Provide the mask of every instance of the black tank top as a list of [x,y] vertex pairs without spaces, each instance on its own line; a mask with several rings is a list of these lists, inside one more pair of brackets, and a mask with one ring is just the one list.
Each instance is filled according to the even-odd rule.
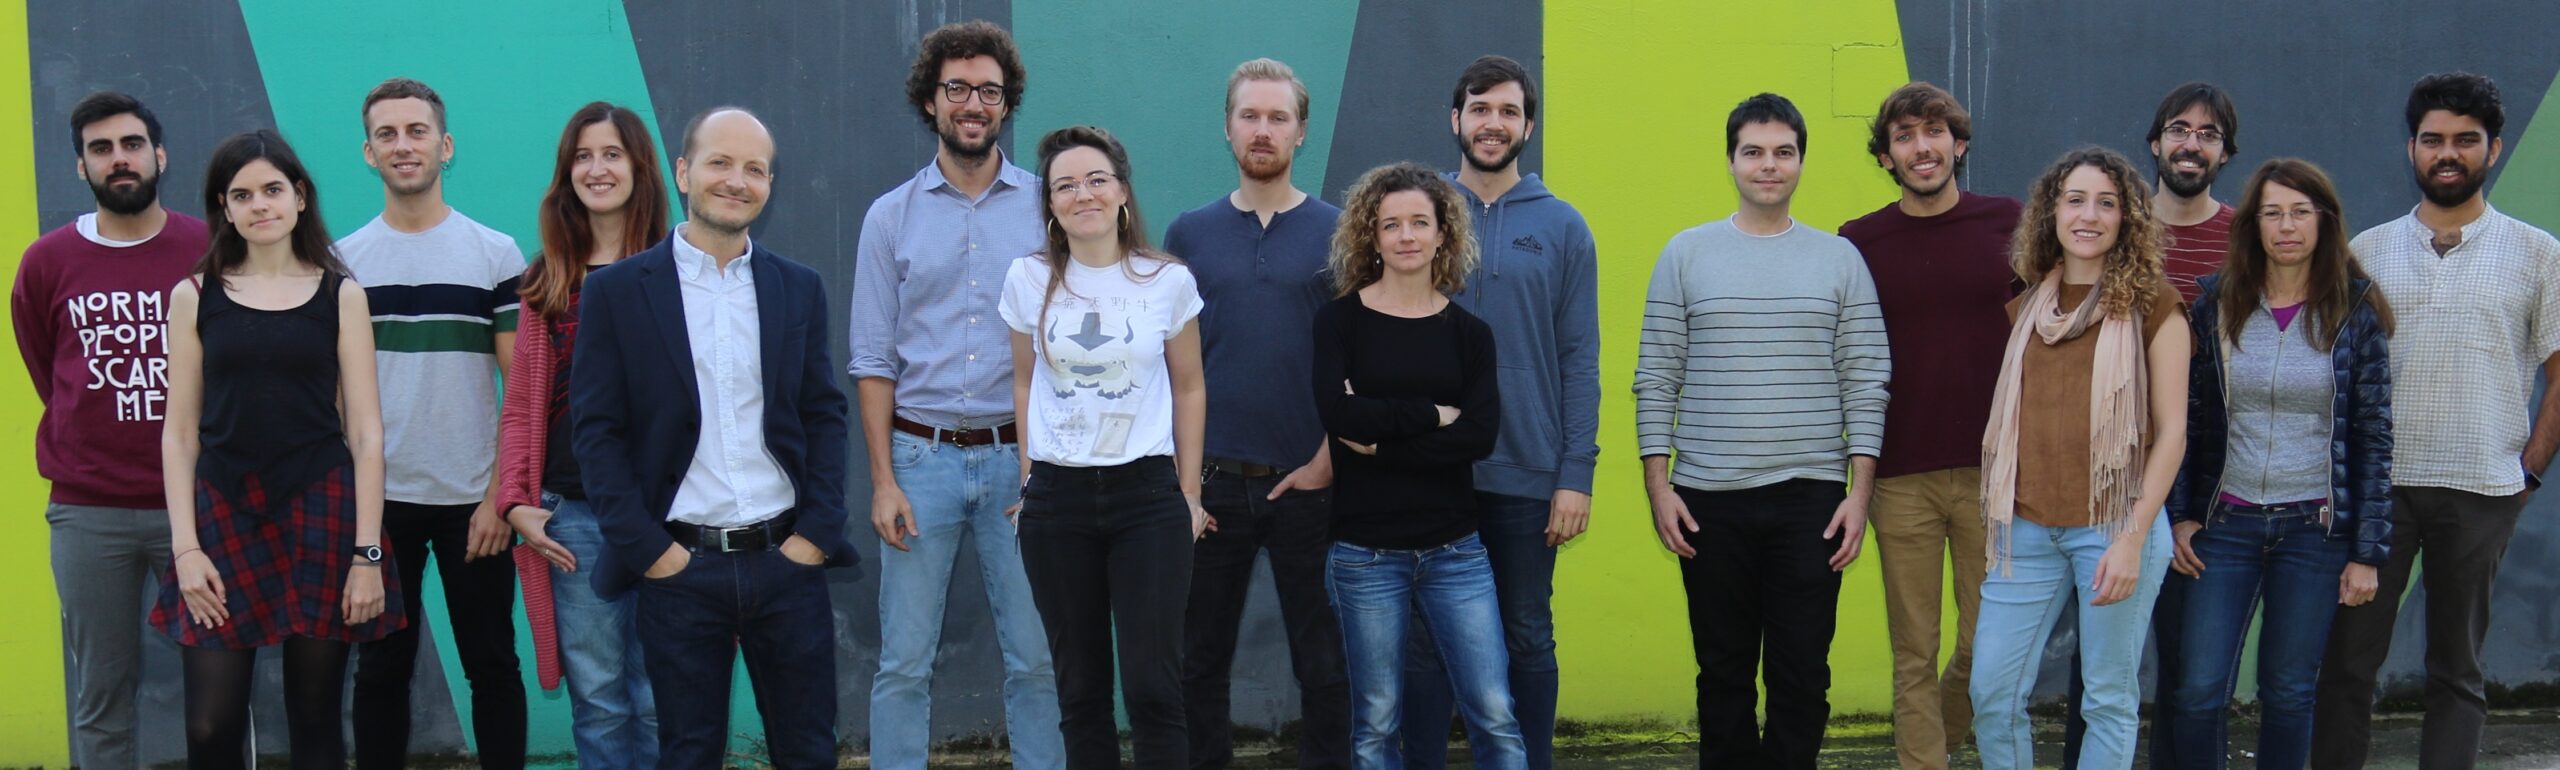
[[207,282],[200,291],[197,329],[203,352],[203,409],[197,475],[227,498],[231,508],[262,516],[278,511],[328,471],[352,463],[337,405],[340,375],[337,353],[340,274],[324,273],[315,294],[299,306],[282,310],[257,309],[234,302],[219,282]]

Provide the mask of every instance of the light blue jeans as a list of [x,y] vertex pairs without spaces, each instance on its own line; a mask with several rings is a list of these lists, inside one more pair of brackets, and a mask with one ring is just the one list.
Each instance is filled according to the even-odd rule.
[[[1400,770],[1404,766],[1399,738],[1408,625],[1418,615],[1428,629],[1469,733],[1471,757],[1476,768],[1520,770],[1526,767],[1525,745],[1514,712],[1502,614],[1485,545],[1472,533],[1447,545],[1421,550],[1372,549],[1341,542],[1333,544],[1327,564],[1327,585],[1341,623],[1352,695],[1354,762],[1359,770]],[[1416,725],[1416,729],[1438,731],[1442,726]]]
[[880,614],[882,633],[879,670],[871,694],[871,767],[883,770],[924,769],[931,739],[931,680],[939,646],[951,576],[964,544],[975,548],[1003,657],[1006,725],[1014,767],[1053,768],[1064,766],[1060,710],[1046,633],[1032,598],[1013,524],[1004,513],[1020,496],[1020,468],[1015,445],[1001,444],[962,448],[899,432],[891,434],[892,469],[909,502],[920,534],[906,537],[907,552],[883,546],[880,551]]
[[[581,770],[654,769],[659,749],[658,722],[651,684],[646,676],[635,620],[636,592],[608,602],[597,595],[587,572],[565,573],[551,566],[551,584],[562,667],[572,703],[572,733]],[[584,500],[568,500],[546,491],[539,502],[553,514],[545,533],[572,553],[581,569],[593,569],[604,556],[605,545],[594,510]]]
[[1975,638],[1972,689],[1976,741],[1985,770],[2028,770],[2034,767],[2032,724],[2027,710],[2046,644],[2066,603],[2078,602],[2078,639],[2086,686],[2081,706],[2088,728],[2076,766],[2082,770],[2126,770],[2132,766],[2139,727],[2140,667],[2153,606],[2172,555],[2169,524],[2164,511],[2156,514],[2144,540],[2138,582],[2132,597],[2109,605],[2093,606],[2095,574],[2111,539],[2095,527],[2047,528],[2018,517],[2009,524],[2009,563],[1992,566],[1984,582]]

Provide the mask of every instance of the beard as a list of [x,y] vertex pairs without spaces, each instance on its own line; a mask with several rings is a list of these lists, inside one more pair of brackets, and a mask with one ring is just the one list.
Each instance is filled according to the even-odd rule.
[[[2165,159],[2158,155],[2154,156],[2155,176],[2165,188],[2181,198],[2192,198],[2207,193],[2217,178],[2220,166],[2209,162],[2198,153],[2191,150],[2180,150],[2172,153]],[[2172,164],[2182,159],[2196,162],[2202,170],[2190,173],[2177,171]]]
[[[157,201],[157,174],[146,176],[136,172],[119,172],[109,174],[105,181],[90,183],[94,198],[101,209],[117,215],[135,215],[146,210]],[[137,180],[131,189],[118,189],[114,183],[125,179]]]
[[1292,159],[1289,153],[1282,151],[1276,147],[1262,146],[1273,153],[1266,159],[1256,159],[1249,151],[1234,153],[1234,160],[1239,170],[1247,177],[1257,182],[1269,182],[1288,178],[1292,167]]
[[992,155],[1001,127],[991,116],[975,115],[971,117],[986,117],[989,122],[987,133],[983,139],[973,145],[962,138],[954,118],[937,119],[936,130],[941,146],[958,158],[973,161],[983,160]]
[[752,223],[755,217],[751,216],[742,221],[735,221],[714,213],[699,205],[688,206],[688,226],[698,225],[721,235],[734,235],[744,232]]
[[[1911,182],[1898,164],[1891,174],[1897,185],[1921,197],[1934,196],[1945,190],[1955,179],[1957,174],[1948,172],[1933,185],[1924,188]],[[1954,169],[1954,164],[1939,158],[1942,168]]]
[[[2446,160],[2439,162],[2417,176],[2417,181],[2427,201],[2442,208],[2457,207],[2471,200],[2485,184],[2485,174],[2478,173],[2459,160]],[[2461,175],[2455,182],[2440,184],[2433,180],[2434,172],[2448,168],[2461,171]]]
[[[1525,150],[1525,142],[1513,136],[1508,147],[1500,158],[1489,164],[1479,158],[1476,153],[1471,137],[1463,135],[1453,135],[1467,164],[1475,170],[1484,173],[1498,173],[1511,168],[1518,158]],[[1492,132],[1480,131],[1475,136],[1482,137]]]

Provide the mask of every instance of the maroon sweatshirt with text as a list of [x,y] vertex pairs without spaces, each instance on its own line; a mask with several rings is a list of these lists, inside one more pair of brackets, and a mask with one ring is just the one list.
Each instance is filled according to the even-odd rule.
[[205,221],[171,211],[163,228],[151,238],[127,244],[103,243],[77,221],[51,231],[27,247],[9,296],[12,330],[44,411],[37,430],[36,453],[39,472],[52,482],[51,501],[64,504],[153,509],[165,507],[160,446],[167,385],[168,294],[207,250],[209,231]]

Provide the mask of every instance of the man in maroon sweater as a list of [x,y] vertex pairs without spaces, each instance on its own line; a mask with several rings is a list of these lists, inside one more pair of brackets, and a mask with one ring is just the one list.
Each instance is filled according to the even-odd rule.
[[144,581],[168,568],[170,535],[162,484],[160,444],[165,393],[166,295],[207,249],[207,223],[160,207],[156,187],[167,161],[160,124],[149,109],[125,93],[99,92],[76,104],[70,118],[78,172],[91,187],[98,209],[44,235],[26,248],[9,298],[13,332],[44,412],[38,427],[36,453],[40,473],[52,482],[47,511],[52,566],[73,666],[68,675],[73,764],[95,770],[135,768],[136,696],[140,678]]
[[[1895,741],[1903,770],[1946,770],[1949,754],[1970,733],[1971,703],[1968,691],[1972,639],[1987,555],[1979,495],[1981,442],[2009,328],[2004,305],[2013,295],[2006,249],[2022,209],[2015,199],[1965,193],[1955,184],[1969,147],[1970,116],[1951,94],[1927,82],[1913,82],[1887,96],[1872,124],[1868,149],[1901,187],[1900,200],[1842,226],[1839,233],[1857,246],[1873,275],[1894,368],[1871,514],[1884,581],[1889,635],[1894,657]],[[1956,647],[1942,677],[1938,669],[1944,580],[1940,569],[1951,551],[1955,567],[1955,597],[1959,612]]]

